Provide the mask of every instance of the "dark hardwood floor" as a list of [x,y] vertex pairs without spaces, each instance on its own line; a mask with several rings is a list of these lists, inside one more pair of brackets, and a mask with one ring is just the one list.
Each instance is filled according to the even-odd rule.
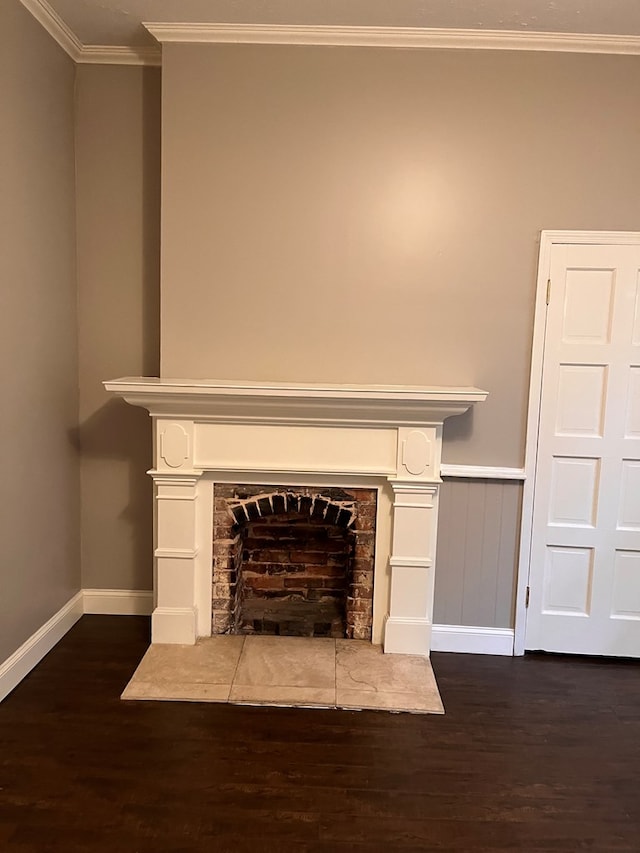
[[147,647],[148,622],[145,618],[85,616],[0,707],[0,850],[21,853],[108,851],[115,853],[230,853],[350,851],[640,851],[640,667],[637,663],[540,656],[520,658],[433,654],[433,663],[447,712],[444,717],[366,712],[281,709],[204,704],[119,701],[119,695]]

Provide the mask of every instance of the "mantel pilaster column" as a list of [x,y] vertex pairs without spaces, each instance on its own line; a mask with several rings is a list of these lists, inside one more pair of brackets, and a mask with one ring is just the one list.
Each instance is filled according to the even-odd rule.
[[197,533],[197,510],[199,474],[194,472],[191,476],[171,474],[165,472],[151,471],[155,489],[156,511],[155,537],[156,605],[152,615],[152,643],[166,643],[195,644],[197,635],[197,616],[195,583],[198,552]]
[[390,605],[384,631],[384,652],[429,656],[431,646],[439,485],[442,426],[438,424],[421,428],[401,428],[398,432],[397,470],[395,477],[388,478],[394,493],[392,539],[389,559],[391,578]]
[[[189,420],[154,418],[154,430],[155,468],[149,472],[154,481],[155,503],[154,525],[155,529],[154,544],[156,605],[152,615],[152,643],[195,644],[197,636],[210,634],[210,572],[202,573],[199,563],[207,554],[201,554],[203,537],[208,523],[210,529],[211,502],[202,471],[194,467],[194,435],[193,422]],[[208,577],[208,589],[200,589],[204,579]]]

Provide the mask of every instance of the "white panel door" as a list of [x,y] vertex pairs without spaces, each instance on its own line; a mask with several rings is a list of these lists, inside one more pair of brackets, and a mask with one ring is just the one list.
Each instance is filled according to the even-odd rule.
[[525,648],[568,653],[640,657],[640,245],[560,245],[552,246],[539,427]]

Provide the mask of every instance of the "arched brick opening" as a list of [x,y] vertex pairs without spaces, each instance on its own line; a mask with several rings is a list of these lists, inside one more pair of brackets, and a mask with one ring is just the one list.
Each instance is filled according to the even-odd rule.
[[214,491],[213,633],[258,633],[303,636],[323,636],[371,639],[376,498],[376,489],[355,489],[261,486],[234,484],[215,484]]

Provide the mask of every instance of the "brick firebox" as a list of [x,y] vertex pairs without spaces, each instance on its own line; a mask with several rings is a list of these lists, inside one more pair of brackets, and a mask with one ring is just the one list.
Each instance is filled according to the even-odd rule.
[[322,636],[371,639],[377,489],[292,486],[288,487],[215,483],[214,491],[212,633],[261,633],[306,636]]

